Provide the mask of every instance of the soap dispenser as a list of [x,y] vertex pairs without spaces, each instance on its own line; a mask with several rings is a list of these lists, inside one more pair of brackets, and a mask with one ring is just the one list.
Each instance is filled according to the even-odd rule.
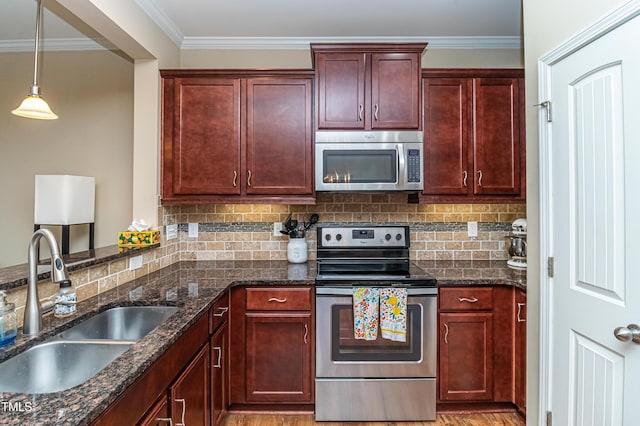
[[12,344],[16,337],[17,333],[17,319],[15,311],[15,304],[6,302],[6,294],[4,291],[0,291],[0,346]]
[[72,314],[76,312],[76,308],[77,298],[75,290],[72,286],[71,280],[63,280],[58,284],[60,285],[59,290],[55,295],[55,299],[54,316],[59,317],[64,317]]

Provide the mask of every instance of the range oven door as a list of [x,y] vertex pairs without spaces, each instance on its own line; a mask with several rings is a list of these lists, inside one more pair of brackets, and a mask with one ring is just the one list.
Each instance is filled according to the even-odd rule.
[[316,378],[347,378],[351,377],[366,378],[420,378],[436,376],[437,314],[437,288],[409,288],[407,308],[407,342],[396,342],[381,338],[380,332],[376,341],[354,340],[352,287],[330,288],[316,286]]

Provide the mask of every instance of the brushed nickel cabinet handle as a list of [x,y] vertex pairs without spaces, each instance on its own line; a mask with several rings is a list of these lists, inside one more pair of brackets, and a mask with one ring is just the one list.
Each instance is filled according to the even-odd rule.
[[167,422],[169,426],[173,426],[173,423],[171,418],[156,418],[153,420],[160,422]]
[[463,186],[466,187],[467,187],[468,174],[466,170],[463,173],[464,178],[463,179]]
[[521,318],[521,312],[523,307],[526,306],[526,303],[518,303],[517,306],[518,306],[517,317],[517,322],[526,322],[526,318]]
[[274,297],[272,297],[268,299],[268,302],[275,302],[280,303],[284,303],[288,300],[285,298],[281,299]]
[[478,302],[478,299],[474,297],[472,298],[462,297],[460,297],[458,298],[459,302],[463,302],[474,303]]
[[304,324],[305,332],[303,337],[304,343],[305,344],[309,343],[308,342],[307,338],[308,336],[309,329],[307,324],[306,323]]
[[252,174],[250,170],[248,170],[247,186],[251,187],[251,182]]
[[214,364],[214,368],[221,368],[221,358],[222,352],[221,347],[217,346],[213,348],[214,350],[218,351],[217,354],[217,361],[215,365]]
[[177,423],[176,426],[186,426],[185,423],[186,402],[186,400],[184,399],[175,399],[176,402],[180,402],[182,404],[182,408],[181,423]]
[[379,109],[378,104],[375,104],[374,107],[374,117],[375,121],[378,121],[379,119],[378,115]]
[[228,313],[229,308],[227,307],[223,307],[219,308],[216,308],[220,311],[217,313],[213,313],[213,316],[216,317],[222,317],[227,311]]
[[359,113],[358,118],[359,116],[359,121],[362,121],[363,119],[363,114],[364,108],[362,104],[360,104],[359,107]]
[[448,344],[448,337],[449,331],[448,324],[446,323],[444,323],[445,331],[444,340],[445,344]]
[[483,174],[481,170],[478,170],[478,176],[479,174],[478,182],[478,186],[482,187],[482,182]]
[[232,183],[233,187],[236,187],[237,185],[237,179],[238,175],[236,170],[235,169],[233,173],[234,175]]

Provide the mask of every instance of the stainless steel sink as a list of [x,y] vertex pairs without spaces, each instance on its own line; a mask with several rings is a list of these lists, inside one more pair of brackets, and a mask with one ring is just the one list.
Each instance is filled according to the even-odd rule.
[[58,338],[67,340],[90,339],[127,340],[137,340],[141,339],[170,316],[179,310],[179,308],[170,306],[128,306],[126,307],[117,307],[106,310],[68,329],[57,335]]
[[132,342],[103,342],[99,343],[72,341],[47,341],[31,348],[0,364],[0,392],[35,393],[49,393],[68,389],[81,384],[92,377],[132,346]]
[[5,361],[0,364],[0,392],[35,393],[48,393],[62,391],[81,384],[91,378],[110,363],[179,309],[171,306],[129,306],[112,308],[95,315],[46,341],[31,348]]

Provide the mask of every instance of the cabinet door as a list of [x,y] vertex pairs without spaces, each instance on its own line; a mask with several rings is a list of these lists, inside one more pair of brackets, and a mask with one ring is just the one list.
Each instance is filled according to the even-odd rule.
[[205,345],[178,378],[170,388],[171,408],[172,417],[174,424],[179,423],[185,425],[210,425],[210,377],[209,364],[210,360],[209,353],[209,345]]
[[423,82],[424,98],[424,173],[425,177],[423,193],[431,195],[467,195],[473,184],[472,168],[468,156],[471,121],[471,80],[463,78],[456,79],[448,78],[425,78]]
[[420,72],[421,66],[419,54],[407,53],[372,53],[371,58],[371,104],[369,108],[372,129],[420,129],[421,111]]
[[212,426],[222,425],[223,416],[226,412],[228,404],[228,325],[224,323],[215,333],[211,338],[211,379],[212,385],[211,398]]
[[476,78],[474,83],[475,125],[474,154],[474,178],[475,182],[474,193],[491,195],[510,194],[516,195],[520,193],[520,149],[524,149],[520,144],[520,108],[519,79],[513,78]]
[[246,402],[301,403],[313,403],[312,348],[311,313],[257,313],[247,312],[246,317]]
[[475,312],[471,313],[440,313],[439,372],[438,380],[441,401],[484,401],[493,399],[493,314],[489,312]]
[[312,79],[264,79],[248,79],[247,84],[247,135],[246,174],[247,194],[259,194],[278,195],[283,194],[300,195],[313,194],[312,177],[313,173],[312,156]]
[[365,53],[321,53],[316,55],[316,63],[318,90],[318,129],[365,129]]
[[167,394],[166,396],[166,392],[163,397],[155,403],[145,416],[138,424],[138,426],[163,426],[172,425],[172,420],[169,416],[169,412]]
[[526,413],[526,293],[521,290],[516,290],[515,299],[516,304],[515,309],[515,388],[514,401],[516,405],[522,412]]
[[240,188],[238,182],[240,170],[240,84],[238,79],[195,78],[179,78],[175,81],[172,153],[173,179],[173,193],[180,195],[240,194]]

